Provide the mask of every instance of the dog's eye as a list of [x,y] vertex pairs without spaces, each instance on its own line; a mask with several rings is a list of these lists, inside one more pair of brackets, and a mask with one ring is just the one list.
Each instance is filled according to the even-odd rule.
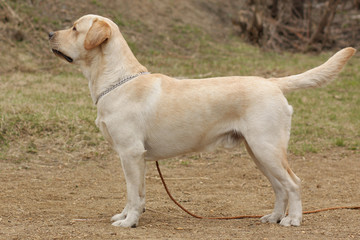
[[71,29],[74,31],[77,31],[76,27],[75,26]]

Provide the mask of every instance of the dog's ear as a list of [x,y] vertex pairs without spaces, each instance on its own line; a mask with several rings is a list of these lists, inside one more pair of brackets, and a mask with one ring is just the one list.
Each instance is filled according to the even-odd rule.
[[111,29],[109,24],[102,20],[95,20],[87,33],[86,38],[85,36],[84,46],[86,50],[90,50],[98,46],[108,39],[110,37],[111,33]]

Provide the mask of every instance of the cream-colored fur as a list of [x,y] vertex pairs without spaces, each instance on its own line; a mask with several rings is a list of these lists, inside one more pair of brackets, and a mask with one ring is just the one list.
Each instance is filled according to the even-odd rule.
[[[302,208],[300,196],[300,180],[291,170],[288,164],[286,155],[290,133],[292,109],[283,94],[295,90],[320,86],[332,80],[356,51],[352,48],[345,48],[337,53],[322,65],[304,73],[287,77],[266,79],[261,77],[241,77],[237,76],[202,79],[189,79],[179,80],[160,74],[149,74],[139,76],[118,87],[100,99],[97,105],[98,116],[95,123],[120,157],[126,180],[127,192],[127,203],[122,213],[112,216],[113,226],[136,227],[145,206],[145,175],[146,161],[163,159],[186,153],[212,150],[218,146],[237,147],[243,140],[249,153],[259,168],[270,181],[275,192],[276,198],[273,213],[262,217],[261,222],[278,222],[285,226],[299,226],[302,220]],[[72,28],[49,34],[51,47],[58,56],[80,66],[89,83],[90,91],[94,104],[100,94],[122,78],[148,70],[139,63],[132,53],[115,23],[104,17],[93,15],[86,15],[75,22]]]

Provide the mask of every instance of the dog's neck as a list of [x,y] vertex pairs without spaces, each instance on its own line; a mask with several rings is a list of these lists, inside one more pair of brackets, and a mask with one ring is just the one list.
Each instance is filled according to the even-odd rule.
[[89,82],[89,87],[92,99],[95,105],[96,100],[100,93],[107,89],[120,79],[143,72],[147,72],[147,70],[144,66],[140,64],[133,54],[125,40],[122,36],[120,32],[118,32],[116,37],[114,37],[106,43],[93,50],[80,65],[82,72]]

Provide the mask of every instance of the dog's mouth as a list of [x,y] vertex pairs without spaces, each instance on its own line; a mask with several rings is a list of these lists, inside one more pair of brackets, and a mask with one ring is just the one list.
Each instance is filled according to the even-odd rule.
[[52,49],[52,52],[56,55],[63,58],[70,63],[74,62],[72,61],[74,60],[70,57],[62,53],[62,52],[55,49]]

